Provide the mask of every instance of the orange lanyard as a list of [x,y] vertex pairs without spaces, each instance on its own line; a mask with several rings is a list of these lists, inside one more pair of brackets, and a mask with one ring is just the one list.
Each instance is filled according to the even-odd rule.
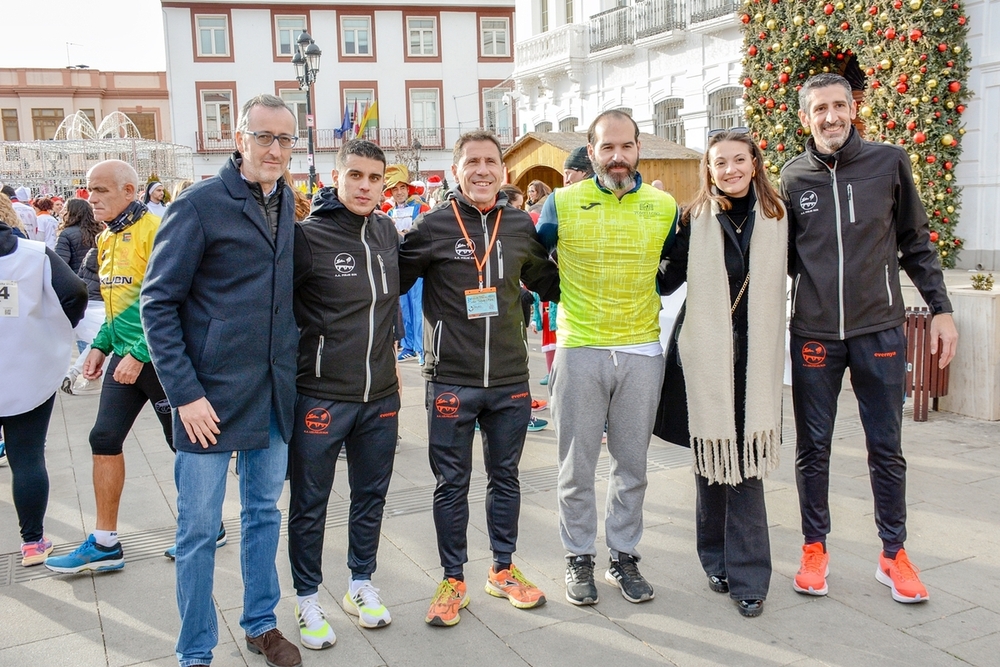
[[478,273],[479,285],[479,289],[483,289],[484,284],[483,273],[483,269],[488,261],[489,256],[493,246],[496,242],[498,229],[502,214],[502,209],[499,209],[490,240],[482,261],[475,256],[474,245],[460,216],[456,201],[453,198],[452,203],[454,214],[475,261]]

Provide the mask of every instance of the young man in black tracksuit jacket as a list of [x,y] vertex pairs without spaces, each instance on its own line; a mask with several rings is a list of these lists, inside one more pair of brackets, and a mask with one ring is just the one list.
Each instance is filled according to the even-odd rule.
[[899,282],[899,267],[904,269],[933,312],[930,335],[933,349],[939,348],[941,368],[951,361],[958,338],[936,251],[930,243],[927,216],[914,184],[908,156],[900,147],[864,141],[850,124],[857,112],[848,81],[836,74],[821,74],[807,80],[800,93],[800,121],[812,132],[805,152],[786,163],[781,174],[781,193],[788,203],[790,275],[793,279],[791,318],[792,391],[797,435],[796,474],[804,539],[801,567],[793,582],[796,592],[825,596],[829,560],[825,538],[830,531],[829,490],[829,460],[837,404],[845,370],[849,368],[865,431],[871,482],[875,500],[875,520],[883,547],[875,577],[890,588],[895,601],[910,603],[929,599],[903,547],[906,538],[905,463],[900,445],[905,372],[905,314]]
[[452,171],[460,187],[443,202],[420,217],[404,238],[400,250],[400,292],[405,292],[419,276],[424,278],[425,366],[430,463],[437,480],[433,512],[444,576],[425,619],[429,624],[449,626],[459,623],[459,610],[469,602],[462,568],[467,560],[468,493],[472,469],[472,445],[476,421],[481,427],[487,478],[486,515],[494,562],[487,579],[486,592],[507,599],[519,609],[544,604],[545,596],[510,563],[516,544],[520,499],[518,466],[530,416],[526,330],[520,306],[520,280],[546,300],[558,300],[558,273],[538,239],[531,218],[524,212],[506,205],[506,195],[498,194],[503,174],[500,144],[488,131],[463,134],[456,145]]
[[316,596],[322,580],[322,553],[326,515],[337,459],[342,445],[346,447],[351,494],[348,557],[351,578],[342,605],[347,612],[358,616],[361,627],[382,627],[392,620],[370,580],[375,568],[383,509],[392,471],[398,428],[399,393],[393,332],[398,305],[398,235],[390,219],[378,212],[385,166],[384,152],[372,142],[357,140],[346,143],[339,153],[332,189],[324,188],[314,198],[310,215],[296,226],[294,258],[294,312],[300,331],[294,430],[289,446],[290,498],[288,526],[290,563],[297,597],[296,612],[303,646],[321,650],[336,641]]

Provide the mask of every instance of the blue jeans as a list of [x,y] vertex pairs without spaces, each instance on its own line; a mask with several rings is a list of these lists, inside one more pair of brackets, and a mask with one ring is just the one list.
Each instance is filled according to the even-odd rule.
[[400,342],[400,351],[410,351],[422,358],[424,354],[423,335],[423,321],[422,298],[423,279],[419,277],[408,292],[400,296],[404,332],[404,336]]
[[[231,452],[214,452],[209,448],[205,453],[177,452],[175,463],[178,513],[176,543],[176,590],[181,625],[175,650],[181,667],[212,663],[212,650],[218,643],[217,618],[213,598],[215,555]],[[269,445],[267,449],[239,451],[237,462],[241,503],[241,533],[240,556],[244,592],[243,609],[240,624],[248,636],[255,637],[277,627],[275,608],[279,602],[280,590],[275,562],[282,518],[276,504],[282,491],[287,465],[287,444],[282,441],[273,413],[270,422]]]

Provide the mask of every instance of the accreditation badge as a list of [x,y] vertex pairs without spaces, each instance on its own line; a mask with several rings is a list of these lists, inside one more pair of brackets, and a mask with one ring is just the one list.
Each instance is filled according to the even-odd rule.
[[496,289],[494,286],[485,288],[466,290],[465,294],[468,320],[475,319],[498,316],[498,305]]

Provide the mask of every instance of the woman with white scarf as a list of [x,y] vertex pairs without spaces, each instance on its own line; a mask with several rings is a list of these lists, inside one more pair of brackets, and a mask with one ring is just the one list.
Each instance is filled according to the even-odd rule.
[[708,149],[701,166],[701,189],[695,201],[683,212],[674,247],[658,279],[661,293],[668,294],[687,281],[687,295],[668,349],[663,389],[654,433],[661,438],[692,447],[697,491],[696,528],[698,554],[713,591],[730,594],[742,615],[752,617],[761,615],[772,572],[764,496],[763,478],[777,466],[780,447],[786,287],[787,222],[781,200],[764,173],[763,156],[745,128],[709,132]]

